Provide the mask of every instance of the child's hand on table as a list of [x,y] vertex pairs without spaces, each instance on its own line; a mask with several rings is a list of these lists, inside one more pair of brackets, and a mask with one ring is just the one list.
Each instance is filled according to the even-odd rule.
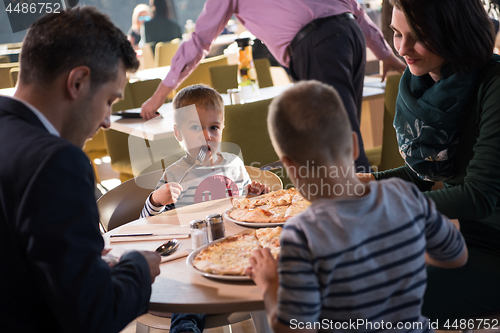
[[155,206],[163,206],[171,204],[176,202],[179,196],[183,189],[181,185],[177,183],[168,183],[163,185],[151,195],[151,203]]
[[270,187],[264,184],[255,181],[251,181],[253,182],[249,184],[245,187],[245,191],[247,195],[258,195],[265,194],[270,192]]
[[276,293],[278,289],[278,281],[277,262],[272,255],[269,248],[263,248],[262,250],[253,250],[253,257],[249,259],[251,267],[246,268],[245,275],[249,276],[255,283],[263,293],[269,292],[272,293]]

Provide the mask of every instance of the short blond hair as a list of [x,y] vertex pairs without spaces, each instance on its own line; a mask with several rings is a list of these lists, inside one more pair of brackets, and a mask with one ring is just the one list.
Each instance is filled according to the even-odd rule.
[[194,84],[186,87],[179,91],[175,96],[172,103],[174,110],[174,122],[179,125],[183,120],[181,109],[187,106],[192,105],[208,110],[224,113],[224,103],[221,95],[214,89],[206,85],[200,84]]
[[349,120],[341,99],[336,90],[330,86],[319,82],[311,80],[312,81],[301,81],[273,100],[269,107],[268,122],[269,133],[274,144],[283,154],[301,165],[306,165],[307,161],[313,161],[317,163],[334,162],[341,158],[352,158],[352,132]]

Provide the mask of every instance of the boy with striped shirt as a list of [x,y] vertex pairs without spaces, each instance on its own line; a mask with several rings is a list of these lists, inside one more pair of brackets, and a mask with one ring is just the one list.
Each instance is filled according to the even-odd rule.
[[267,249],[256,251],[246,272],[263,292],[266,309],[274,332],[290,332],[300,329],[311,332],[322,331],[392,331],[407,331],[424,332],[431,331],[429,320],[421,315],[422,300],[426,285],[426,264],[449,268],[463,266],[467,259],[467,250],[461,234],[450,221],[436,210],[433,202],[420,193],[414,185],[397,179],[366,183],[361,183],[356,176],[353,162],[358,154],[356,134],[351,132],[347,116],[339,96],[333,88],[315,81],[302,81],[271,102],[268,120],[268,127],[274,148],[286,167],[290,178],[303,196],[312,202],[310,208],[287,221],[281,235],[281,253],[277,263]]

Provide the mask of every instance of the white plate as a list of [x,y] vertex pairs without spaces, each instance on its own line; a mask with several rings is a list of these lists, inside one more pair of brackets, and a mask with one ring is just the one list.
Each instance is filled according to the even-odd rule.
[[225,238],[222,238],[218,240],[205,245],[191,252],[187,258],[186,263],[189,269],[200,275],[207,277],[221,280],[240,281],[252,281],[250,277],[246,276],[226,275],[220,275],[204,272],[199,270],[195,267],[193,262],[195,257],[200,253],[200,251],[215,243],[222,242]]
[[230,217],[229,215],[232,211],[236,209],[235,207],[229,207],[229,208],[225,210],[223,214],[224,220],[227,220],[242,226],[249,227],[271,227],[282,226],[286,223],[284,222],[264,223],[257,223],[241,221],[236,220]]

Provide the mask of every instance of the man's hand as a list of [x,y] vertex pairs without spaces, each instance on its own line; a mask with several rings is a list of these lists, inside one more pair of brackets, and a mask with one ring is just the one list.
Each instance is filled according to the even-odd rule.
[[403,73],[407,66],[404,62],[391,53],[389,56],[382,60],[383,64],[382,77],[382,81],[384,81],[388,72],[391,70],[394,70],[398,72]]
[[151,195],[151,203],[155,206],[164,206],[170,204],[175,203],[183,189],[181,185],[177,183],[168,183],[163,185]]
[[161,262],[161,256],[157,252],[145,251],[140,251],[138,252],[142,254],[146,260],[148,264],[150,270],[151,282],[152,284],[154,282],[156,277],[160,274],[160,270],[159,266]]
[[269,193],[270,189],[270,187],[264,184],[254,181],[252,181],[252,183],[247,185],[245,188],[245,192],[248,196],[248,194],[253,195],[258,195],[262,194]]
[[157,116],[156,112],[163,104],[170,93],[173,89],[164,85],[163,83],[160,83],[157,89],[153,95],[146,101],[142,104],[141,111],[141,117],[147,120],[151,119]]
[[249,259],[251,267],[248,267],[245,271],[245,275],[250,276],[263,293],[268,293],[274,296],[273,298],[277,297],[278,285],[279,287],[277,268],[277,262],[272,255],[269,248],[263,248],[262,250],[253,250],[253,257]]

